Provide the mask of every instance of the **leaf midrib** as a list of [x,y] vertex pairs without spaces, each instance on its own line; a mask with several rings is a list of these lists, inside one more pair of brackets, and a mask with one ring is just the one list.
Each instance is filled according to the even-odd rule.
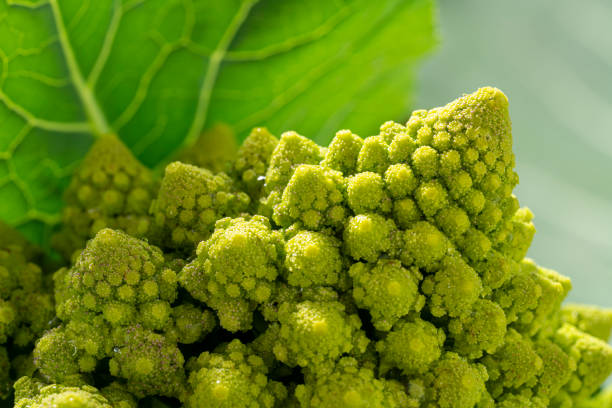
[[92,129],[92,133],[97,136],[110,133],[110,128],[105,116],[92,91],[85,81],[76,60],[59,7],[56,0],[49,0],[54,20],[58,34],[58,41],[63,51],[67,66],[69,75],[78,94]]

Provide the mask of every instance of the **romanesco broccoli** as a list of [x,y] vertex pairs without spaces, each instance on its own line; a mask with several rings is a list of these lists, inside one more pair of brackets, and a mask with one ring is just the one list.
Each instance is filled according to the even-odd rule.
[[512,194],[517,182],[507,97],[495,88],[483,88],[440,108],[414,111],[407,123],[384,122],[378,134],[363,138],[347,130],[338,131],[327,148],[291,131],[277,138],[263,128],[255,128],[236,152],[227,127],[216,127],[166,167],[161,180],[138,162],[116,137],[101,137],[75,173],[66,195],[63,224],[55,242],[68,263],[50,275],[35,264],[41,256],[22,239],[3,233],[0,239],[0,398],[7,398],[13,380],[15,407],[129,407],[163,401],[172,406],[235,408],[612,408],[612,392],[599,389],[612,370],[612,348],[607,343],[612,327],[612,311],[562,303],[572,285],[567,278],[525,257],[535,232],[532,213]]

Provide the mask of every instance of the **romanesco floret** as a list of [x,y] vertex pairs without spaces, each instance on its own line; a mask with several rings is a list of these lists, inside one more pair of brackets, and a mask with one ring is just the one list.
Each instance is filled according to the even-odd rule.
[[[91,360],[83,352],[79,353],[71,343],[69,337],[67,337],[65,329],[58,327],[47,332],[36,343],[36,347],[34,353],[34,361],[42,376],[47,380],[51,382],[63,383],[74,382],[75,379],[80,379],[80,363],[79,365],[80,354],[88,360]],[[92,371],[89,366],[87,371]]]
[[497,289],[517,274],[520,267],[519,263],[518,263],[499,252],[493,249],[485,260],[478,262],[474,264],[474,269],[481,278],[483,285],[483,291],[486,296],[489,297],[493,290]]
[[31,343],[48,327],[48,323],[53,317],[53,300],[44,285],[42,272],[39,266],[29,261],[26,257],[21,246],[12,245],[5,247],[0,247],[0,345],[10,341],[21,348]]
[[361,322],[357,314],[346,314],[344,305],[337,301],[313,301],[307,300],[299,303],[285,303],[280,306],[278,316],[280,327],[278,340],[273,349],[278,360],[291,366],[309,367],[316,370],[326,365],[332,364],[342,355],[356,350],[357,354],[363,353],[369,341],[361,330]]
[[401,254],[402,260],[406,265],[414,264],[418,267],[433,270],[437,264],[447,253],[449,248],[449,244],[448,240],[436,227],[425,221],[417,222],[412,228],[405,231],[404,236],[404,246]]
[[493,298],[504,310],[509,323],[519,331],[526,331],[533,335],[546,324],[547,320],[559,307],[571,287],[569,279],[560,275],[554,271],[537,266],[532,260],[524,259],[520,264],[518,272],[506,283],[493,293]]
[[277,224],[286,228],[295,222],[299,222],[306,228],[313,230],[318,230],[325,227],[340,227],[346,217],[346,212],[344,207],[345,195],[345,182],[341,173],[321,166],[307,165],[300,165],[295,170],[282,194],[280,203],[273,207],[273,220]]
[[230,331],[249,329],[252,311],[257,303],[265,302],[272,294],[274,282],[277,277],[282,260],[283,237],[279,232],[271,230],[269,221],[264,216],[255,216],[248,220],[241,218],[232,219],[228,218],[222,219],[217,222],[215,231],[209,239],[200,243],[197,252],[197,258],[183,269],[179,277],[182,285],[197,299],[204,301],[212,308],[217,311],[221,326]]
[[332,286],[338,284],[345,263],[340,252],[341,242],[334,237],[322,233],[310,231],[301,231],[287,241],[285,247],[285,254],[284,267],[286,271],[286,279],[288,284],[298,287],[323,286]]
[[347,176],[354,174],[357,170],[357,162],[360,150],[363,144],[363,139],[357,135],[348,130],[342,130],[337,132],[335,136],[330,143],[324,158],[321,164],[326,167],[340,172]]
[[453,352],[447,352],[438,360],[433,363],[430,371],[424,375],[426,382],[426,390],[424,407],[455,408],[470,408],[475,406],[486,394],[485,382],[488,378],[487,371],[484,366],[477,363],[472,363],[465,358]]
[[399,368],[406,375],[426,372],[431,364],[440,358],[446,337],[444,330],[420,318],[401,319],[386,336],[375,345],[380,357],[380,369],[383,373],[392,368]]
[[[281,305],[287,303],[294,303],[303,300],[313,300],[313,296],[317,300],[338,300],[338,293],[332,289],[320,286],[309,288],[302,288],[290,285],[284,282],[278,282],[272,295],[268,301],[259,305],[258,310],[266,322],[278,322],[278,313]],[[321,297],[318,296],[319,289],[323,292]]]
[[166,266],[162,252],[157,248],[117,230],[102,229],[87,245],[76,261],[75,265],[63,276],[68,293],[63,303],[57,305],[59,318],[70,321],[72,313],[77,313],[73,308],[79,311],[89,311],[101,314],[111,326],[124,326],[135,323],[142,322],[147,328],[160,329],[168,322],[171,309],[170,304],[176,298],[177,282],[176,272]]
[[65,195],[66,206],[62,212],[63,228],[54,238],[55,247],[67,258],[71,257],[75,251],[84,248],[86,241],[94,236],[99,231],[104,228],[120,229],[135,237],[145,237],[149,232],[151,222],[147,213],[157,188],[157,182],[150,171],[140,163],[115,135],[108,135],[102,137],[93,145],[74,175]]
[[279,383],[268,379],[267,374],[267,368],[262,358],[254,354],[243,344],[236,339],[212,353],[204,352],[195,361],[191,363],[192,369],[189,379],[191,390],[184,406],[190,408],[206,407],[215,408],[275,408],[279,402],[285,399],[287,394],[285,387]]
[[111,375],[126,380],[127,389],[139,398],[149,395],[160,395],[182,397],[184,382],[184,358],[176,343],[169,341],[165,336],[158,334],[139,325],[116,329],[113,338],[114,346],[112,356],[109,362],[109,370]]
[[394,201],[393,206],[393,218],[396,222],[398,226],[404,229],[409,229],[415,223],[421,219],[422,214],[414,200],[410,198],[403,198],[398,200]]
[[221,327],[226,330],[231,332],[244,331],[252,329],[253,314],[257,305],[255,302],[245,299],[233,298],[226,296],[222,297],[214,296],[209,296],[205,302],[210,307],[215,311]]
[[[561,304],[571,287],[570,280],[525,258],[535,232],[532,212],[520,206],[512,191],[517,182],[506,96],[495,88],[484,88],[442,107],[414,112],[405,125],[386,121],[377,135],[362,138],[348,130],[338,131],[327,149],[292,131],[277,139],[263,128],[254,129],[229,163],[208,144],[184,153],[185,160],[226,172],[214,173],[192,164],[170,163],[160,184],[115,138],[101,138],[72,180],[63,228],[65,249],[85,248],[50,277],[31,263],[35,256],[25,241],[0,234],[0,398],[6,398],[11,381],[22,375],[15,394],[18,406],[70,406],[112,407],[155,406],[161,398],[168,406],[235,408],[611,408],[611,392],[596,393],[612,369],[612,348],[606,343],[612,328],[612,311]],[[46,288],[52,284],[56,316]]]
[[294,132],[283,133],[270,158],[268,167],[266,171],[263,195],[259,212],[267,216],[271,216],[274,206],[280,203],[283,190],[291,178],[296,168],[302,164],[318,164],[324,156],[324,149],[309,139]]
[[520,387],[530,382],[543,369],[543,361],[536,351],[532,341],[514,330],[510,329],[507,334],[504,344],[494,353],[486,356],[481,360],[487,369],[489,376],[488,389],[492,396],[496,398],[503,394],[508,389],[512,389],[516,390]]
[[[439,203],[447,199],[457,203],[457,207],[464,208],[475,225],[485,231],[491,231],[502,222],[492,209],[485,216],[476,217],[488,202],[492,208],[496,207],[495,203],[502,202],[509,197],[518,179],[512,169],[514,158],[511,149],[511,140],[509,120],[507,112],[507,100],[503,94],[497,90],[488,88],[460,99],[442,108],[414,112],[405,128],[405,136],[396,135],[393,143],[394,161],[409,163],[422,178],[420,185],[417,189],[417,196],[421,196],[420,204],[426,216],[433,216]],[[408,142],[406,137],[412,137],[413,143]]]
[[507,394],[500,398],[499,402],[494,406],[497,408],[548,408],[548,402],[538,397],[529,397],[522,395],[518,394]]
[[238,151],[233,167],[232,174],[239,181],[251,198],[254,203],[260,198],[264,186],[265,176],[272,154],[278,143],[278,139],[268,132],[267,128],[254,128],[249,135],[244,141]]
[[388,145],[384,138],[380,136],[371,136],[366,138],[365,137],[357,158],[357,172],[374,172],[383,175],[390,163],[389,158]]
[[290,370],[276,359],[273,349],[275,344],[276,344],[280,329],[278,325],[269,325],[264,332],[260,334],[251,342],[248,345],[252,352],[262,358],[266,366],[270,372],[277,371],[276,369],[280,369],[289,374],[292,370]]
[[410,406],[408,397],[401,388],[396,386],[393,380],[377,379],[371,369],[360,367],[354,358],[345,357],[338,362],[332,372],[318,376],[312,383],[308,382],[304,385],[298,385],[295,392],[302,408],[354,408],[361,407],[368,408],[372,407],[387,408],[396,408]]
[[268,299],[272,292],[272,282],[277,278],[282,248],[282,238],[278,232],[271,230],[268,220],[263,217],[254,217],[249,220],[241,219],[224,219],[218,222],[211,238],[201,243],[197,249],[198,261],[206,270],[202,273],[211,277],[207,288],[213,296],[238,298],[245,298],[258,302],[262,302]]
[[569,381],[571,375],[576,369],[576,360],[567,354],[556,344],[549,339],[544,338],[536,340],[535,345],[535,349],[542,362],[542,369],[538,374],[538,378],[532,387],[534,395],[539,395],[549,400],[558,393],[561,388]]
[[216,319],[214,313],[207,309],[203,310],[192,304],[188,303],[184,303],[172,308],[172,316],[173,327],[166,330],[166,336],[173,338],[179,343],[184,344],[190,344],[195,343],[201,340],[215,328],[216,324]]
[[96,315],[95,313],[82,311],[77,315],[73,315],[69,321],[45,333],[38,341],[34,350],[34,362],[39,369],[41,374],[52,381],[66,382],[59,377],[67,378],[79,377],[80,373],[89,373],[95,370],[98,361],[110,355],[113,345],[111,338],[111,328],[101,315]]
[[249,196],[245,193],[237,190],[231,178],[224,173],[214,174],[208,170],[178,162],[174,162],[167,166],[156,199],[152,202],[150,210],[156,230],[153,234],[153,241],[165,247],[174,248],[195,248],[199,242],[209,237],[213,230],[216,221],[227,216],[235,216],[246,210],[250,202]]
[[104,393],[89,385],[69,386],[58,384],[47,385],[29,377],[22,377],[15,384],[15,408],[44,408],[48,407],[61,408],[136,408],[137,405],[134,400],[130,395],[111,391],[112,396],[109,399]]
[[576,369],[572,374],[568,383],[568,386],[563,389],[574,398],[579,399],[584,399],[598,389],[612,371],[612,348],[602,340],[581,331],[573,326],[565,324],[554,333],[553,340],[567,353],[576,360]]
[[506,332],[506,317],[501,307],[496,303],[486,299],[478,299],[472,306],[470,312],[451,320],[448,325],[448,331],[450,336],[454,341],[454,350],[463,355],[466,355],[472,358],[478,358],[482,356],[484,352],[492,354],[504,343],[504,339]]
[[370,262],[374,262],[383,254],[393,256],[397,254],[401,245],[400,233],[393,221],[378,214],[363,214],[352,217],[347,221],[344,231],[344,242],[347,254],[355,260],[364,260]]
[[125,389],[125,386],[118,382],[114,381],[109,385],[101,389],[100,388],[100,393],[106,398],[113,407],[120,408],[137,408],[138,404],[135,397]]
[[348,178],[347,187],[347,202],[349,207],[355,214],[359,214],[371,212],[377,212],[386,213],[391,210],[392,203],[385,190],[385,185],[380,174],[371,172],[362,172]]
[[65,384],[85,379],[84,374],[99,371],[101,361],[110,358],[108,369],[111,375],[124,379],[127,389],[139,398],[150,395],[182,396],[184,385],[183,356],[176,343],[190,343],[198,341],[214,327],[214,316],[187,303],[174,305],[177,295],[178,280],[176,271],[172,268],[176,262],[166,260],[159,249],[117,230],[103,229],[90,241],[70,269],[61,269],[55,274],[57,313],[64,323],[45,334],[38,340],[34,352],[34,360],[42,375],[49,381]]
[[516,210],[511,220],[510,233],[509,231],[508,239],[501,245],[502,251],[515,261],[519,262],[525,257],[535,233],[535,228],[532,222],[534,215],[527,207]]
[[372,318],[372,323],[377,330],[388,331],[401,318],[412,312],[419,312],[424,305],[425,299],[418,291],[418,286],[422,276],[416,268],[410,269],[404,268],[398,260],[386,259],[379,259],[376,264],[368,264],[360,262],[354,263],[348,271],[353,283],[352,295],[357,307],[369,310]]
[[[0,401],[8,396],[12,383],[16,378],[15,373],[21,370],[18,361],[23,355],[31,352],[31,348],[35,340],[46,330],[50,329],[54,316],[54,308],[52,292],[45,281],[45,277],[40,267],[32,261],[40,257],[40,252],[16,231],[0,222],[0,231],[2,235],[0,239]],[[16,368],[11,373],[11,362],[15,362]]]
[[395,200],[401,199],[411,195],[418,185],[418,178],[417,178],[409,165],[402,163],[390,165],[384,175],[385,187],[391,197]]
[[433,316],[439,317],[447,315],[451,317],[458,317],[470,312],[471,308],[478,299],[483,290],[482,283],[479,277],[476,273],[463,259],[457,252],[452,252],[442,258],[439,268],[434,274],[426,276],[421,286],[421,290],[429,299],[426,305]]
[[612,310],[598,308],[593,306],[574,304],[567,304],[561,307],[562,320],[574,326],[580,330],[604,341],[609,341],[612,328]]

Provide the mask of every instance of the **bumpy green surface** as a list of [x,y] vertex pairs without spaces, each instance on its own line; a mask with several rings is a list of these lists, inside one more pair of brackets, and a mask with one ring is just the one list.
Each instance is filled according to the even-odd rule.
[[204,352],[195,360],[191,364],[191,371],[189,382],[195,391],[187,399],[186,406],[192,408],[207,406],[213,408],[227,408],[250,407],[272,408],[280,405],[280,401],[286,398],[287,392],[284,386],[277,382],[268,380],[266,375],[268,371],[262,359],[256,355],[238,340],[233,340],[217,353]]
[[179,276],[182,286],[195,298],[206,303],[217,312],[222,327],[229,331],[246,330],[251,328],[252,314],[256,304],[266,302],[272,294],[279,267],[282,244],[281,235],[276,231],[271,231],[269,221],[264,217],[256,216],[249,220],[239,218],[233,219],[225,218],[218,221],[215,232],[210,239],[198,245],[197,258],[183,269]]
[[17,346],[25,346],[31,343],[48,327],[48,323],[53,317],[53,301],[45,285],[40,267],[28,260],[20,247],[16,246],[0,248],[0,317],[0,344],[7,343],[9,340]]
[[[342,130],[327,149],[292,131],[276,139],[261,128],[254,131],[225,174],[178,162],[168,164],[157,195],[143,216],[152,226],[142,239],[116,228],[99,230],[69,266],[53,274],[57,319],[37,341],[33,353],[34,370],[21,363],[20,389],[31,383],[29,394],[18,391],[17,400],[31,401],[44,384],[57,384],[52,399],[74,392],[84,398],[104,397],[115,407],[129,395],[144,404],[162,396],[168,404],[225,408],[402,408],[580,408],[604,399],[594,395],[612,370],[612,348],[606,342],[612,328],[611,311],[561,303],[571,287],[569,279],[524,257],[534,233],[531,212],[520,208],[512,190],[516,184],[507,98],[500,90],[486,87],[440,108],[415,112],[405,126],[390,121],[382,125],[379,134],[364,139]],[[111,392],[103,386],[115,381]]]
[[278,139],[274,136],[265,128],[254,128],[242,144],[238,151],[233,167],[233,172],[236,179],[244,186],[244,190],[250,195],[253,201],[258,200],[262,192],[265,183],[265,176],[271,156],[278,143]]
[[62,408],[135,408],[137,405],[133,397],[114,384],[100,391],[93,387],[88,385],[76,386],[65,386],[53,384],[47,385],[36,380],[31,379],[27,377],[22,377],[15,385],[16,398],[18,401],[15,408],[43,408],[47,407]]
[[226,216],[235,216],[246,210],[250,201],[245,193],[237,191],[232,180],[223,173],[214,174],[208,170],[179,162],[174,162],[166,167],[157,197],[151,204],[150,212],[153,216],[153,240],[160,245],[171,248],[195,248],[199,242],[211,236],[215,221]]
[[184,373],[184,358],[176,343],[195,343],[214,328],[214,318],[209,311],[204,311],[194,305],[177,301],[178,276],[174,269],[176,262],[166,260],[158,248],[118,230],[103,229],[89,242],[70,269],[62,268],[54,274],[56,310],[62,324],[47,332],[37,342],[34,351],[34,360],[43,378],[47,381],[62,383],[84,382],[101,365],[100,361],[108,358],[108,373],[124,380],[126,389],[135,396],[142,397],[151,394],[178,396],[183,393]]
[[149,231],[151,222],[147,215],[151,200],[157,188],[157,183],[148,169],[142,165],[116,136],[109,135],[101,138],[94,144],[75,173],[69,186],[65,193],[65,206],[62,213],[63,226],[61,231],[53,237],[54,245],[65,257],[70,258],[75,251],[83,248],[86,240],[90,239],[102,228],[114,228],[121,229],[136,237],[144,237]]
[[274,205],[273,219],[278,225],[287,227],[295,222],[299,222],[309,229],[316,230],[326,227],[340,226],[345,216],[345,210],[343,206],[344,197],[343,193],[345,189],[343,177],[341,173],[318,166],[303,164],[294,170],[292,176],[283,192],[280,205]]
[[113,340],[114,344],[113,355],[109,363],[109,373],[115,377],[127,380],[127,389],[137,397],[141,397],[154,394],[158,395],[177,396],[181,395],[184,381],[184,358],[176,343],[164,335],[152,332],[139,326],[134,326],[121,331],[117,331]]
[[54,316],[54,305],[52,293],[40,267],[34,263],[39,254],[37,250],[25,241],[21,235],[6,225],[0,222],[0,231],[3,235],[0,239],[0,401],[8,397],[11,393],[11,385],[19,374],[29,374],[32,363],[31,350],[35,340],[51,327]]
[[425,299],[418,291],[418,284],[422,277],[416,269],[409,270],[403,267],[399,261],[381,259],[375,264],[367,264],[359,262],[352,265],[349,270],[349,274],[353,281],[352,295],[358,308],[370,310],[373,326],[379,330],[388,331],[401,318],[413,311],[418,312],[422,309]]
[[[607,225],[612,225],[612,189],[608,188],[608,175],[612,173],[612,163],[607,135],[612,134],[612,121],[600,120],[612,102],[612,83],[607,80],[612,62],[610,58],[610,29],[605,23],[612,15],[612,3],[605,1],[579,3],[572,0],[544,0],[536,3],[529,0],[506,2],[438,0],[441,45],[419,70],[417,106],[431,107],[443,104],[466,90],[488,84],[504,90],[510,99],[515,151],[520,182],[515,193],[535,214],[538,231],[528,254],[541,264],[561,272],[572,279],[575,288],[568,294],[567,301],[612,307],[609,285],[601,283],[609,280],[612,254]],[[554,147],[554,154],[544,154]],[[576,99],[581,103],[566,103]],[[575,218],[568,214],[581,214]]]
[[378,407],[385,408],[399,408],[408,402],[415,403],[410,401],[393,380],[377,379],[371,369],[360,368],[356,360],[349,358],[343,358],[338,363],[333,372],[318,377],[316,382],[306,385],[299,385],[296,389],[296,396],[303,408],[313,408],[317,407],[326,408]]
[[286,278],[288,283],[293,286],[303,287],[318,286],[332,286],[338,284],[344,271],[344,263],[341,254],[340,241],[328,235],[316,232],[308,231],[303,231],[290,238],[286,243],[285,249],[286,253],[284,266],[287,272]]
[[380,369],[382,373],[393,367],[397,367],[408,375],[416,373],[422,373],[427,371],[431,363],[439,359],[441,354],[446,337],[445,332],[432,324],[419,318],[405,319],[395,325],[385,338],[377,343],[376,348],[380,356]]
[[327,364],[336,360],[343,354],[355,351],[359,354],[363,352],[368,342],[364,333],[360,331],[361,323],[357,315],[345,313],[345,307],[337,301],[313,301],[307,300],[299,303],[281,303],[279,310],[279,337],[273,348],[274,354],[278,360],[291,366],[309,367],[316,370]]

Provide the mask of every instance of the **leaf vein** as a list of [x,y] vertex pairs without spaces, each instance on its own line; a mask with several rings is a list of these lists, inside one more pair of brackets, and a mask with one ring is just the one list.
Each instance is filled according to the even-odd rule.
[[7,150],[3,152],[6,156],[7,159],[11,159],[14,153],[17,148],[23,141],[32,128],[32,126],[28,124],[21,129],[17,134],[15,138],[10,143]]
[[49,0],[41,0],[36,2],[32,2],[20,0],[6,0],[7,5],[12,6],[25,7],[23,8],[36,9],[41,7],[44,5],[48,4]]
[[70,82],[70,80],[66,78],[54,78],[38,72],[31,71],[25,70],[20,71],[14,71],[7,73],[7,77],[19,77],[32,79],[50,87],[61,88],[67,86]]
[[4,103],[7,108],[25,120],[29,125],[48,131],[57,132],[78,133],[91,131],[90,125],[86,122],[60,122],[37,118],[33,114],[11,100],[5,93],[0,90],[0,102]]
[[132,99],[125,109],[112,124],[113,129],[117,131],[127,124],[135,115],[144,101],[148,93],[150,85],[156,75],[163,66],[168,57],[173,51],[178,48],[174,45],[167,44],[162,47],[147,70],[142,76],[137,89]]
[[58,33],[58,39],[64,54],[69,73],[76,91],[80,98],[93,129],[98,135],[108,133],[109,129],[105,116],[100,107],[92,91],[86,84],[79,67],[71,45],[68,38],[68,34],[62,18],[57,0],[49,0]]
[[34,207],[34,200],[31,191],[27,187],[27,185],[18,174],[12,161],[7,161],[7,165],[9,172],[9,176],[10,180],[17,188],[21,193],[26,201],[27,205],[30,209]]
[[145,150],[153,144],[157,137],[161,135],[166,128],[168,120],[167,116],[162,114],[158,114],[155,120],[154,126],[144,135],[138,141],[132,148],[133,152],[137,155],[141,155]]
[[87,79],[87,85],[93,90],[95,87],[102,71],[105,66],[113,46],[123,13],[123,9],[119,0],[115,0],[113,13],[99,54]]
[[241,51],[228,51],[224,59],[227,62],[242,62],[262,60],[282,53],[288,52],[298,47],[318,40],[324,37],[334,29],[344,18],[348,16],[351,9],[351,6],[345,6],[312,31],[290,38],[280,43],[271,45],[257,50]]
[[228,49],[240,28],[248,16],[252,8],[259,0],[245,0],[234,16],[209,59],[208,67],[203,80],[193,121],[183,142],[183,145],[188,145],[194,141],[199,135],[206,121],[211,97],[214,85],[216,81],[219,69]]
[[79,8],[68,25],[68,27],[73,28],[79,23],[87,11],[91,3],[91,0],[83,0]]

